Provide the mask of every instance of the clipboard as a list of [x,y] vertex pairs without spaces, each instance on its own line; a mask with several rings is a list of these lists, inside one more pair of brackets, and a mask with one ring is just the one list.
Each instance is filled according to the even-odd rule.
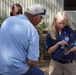
[[68,46],[64,49],[63,54],[62,52],[60,56],[63,56],[64,54],[64,52],[68,51],[70,49],[74,46],[74,41],[71,42],[71,43],[67,45]]

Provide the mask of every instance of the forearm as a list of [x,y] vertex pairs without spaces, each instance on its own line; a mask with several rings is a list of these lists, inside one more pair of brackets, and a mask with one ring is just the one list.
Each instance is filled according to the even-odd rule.
[[59,46],[59,43],[56,43],[56,44],[48,49],[48,53],[49,55],[53,53]]
[[76,51],[76,46],[75,46],[69,50],[71,51],[69,52],[73,52]]

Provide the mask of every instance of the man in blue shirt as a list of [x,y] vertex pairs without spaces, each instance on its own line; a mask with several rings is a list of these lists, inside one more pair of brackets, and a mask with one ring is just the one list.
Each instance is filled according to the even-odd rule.
[[36,26],[37,26],[40,21],[41,23],[41,21],[43,18],[48,19],[49,17],[46,13],[45,9],[40,5],[39,4],[35,4],[31,6],[26,10],[24,15],[20,15],[7,18],[3,23],[1,27],[0,34],[0,74],[5,75],[44,75],[43,71],[36,67],[38,61],[39,55],[39,36],[37,31],[35,27]]

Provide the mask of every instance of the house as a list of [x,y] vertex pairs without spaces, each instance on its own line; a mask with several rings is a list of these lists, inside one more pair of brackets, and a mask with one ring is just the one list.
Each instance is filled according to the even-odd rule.
[[[26,8],[28,8],[28,6],[32,5],[32,4],[38,3],[38,4],[40,4],[46,8],[47,12],[49,14],[50,18],[46,22],[48,22],[50,27],[53,19],[56,13],[59,11],[62,11],[63,10],[66,11],[68,13],[69,18],[72,25],[73,26],[74,23],[74,26],[75,26],[76,23],[76,11],[75,10],[66,11],[66,10],[64,10],[64,8],[65,6],[64,6],[64,3],[66,3],[65,1],[68,1],[68,3],[70,2],[71,3],[70,1],[73,1],[73,0],[0,0],[0,16],[1,18],[6,18],[6,17],[9,17],[10,14],[10,11],[11,11],[11,7],[14,3],[18,3],[22,5],[23,9],[24,12]],[[72,27],[75,28],[75,27]],[[75,0],[74,0],[75,1]],[[76,2],[75,2],[76,3]],[[49,27],[48,28],[49,28]]]

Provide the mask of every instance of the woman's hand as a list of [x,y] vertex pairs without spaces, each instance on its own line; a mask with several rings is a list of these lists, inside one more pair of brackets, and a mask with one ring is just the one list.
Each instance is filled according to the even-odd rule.
[[57,43],[60,45],[68,45],[68,43],[64,40],[60,41]]
[[64,55],[68,55],[70,52],[70,50],[67,51],[66,52],[65,50]]
[[71,51],[72,52],[76,51],[76,46],[73,47],[69,50],[64,52],[64,55],[68,55]]

